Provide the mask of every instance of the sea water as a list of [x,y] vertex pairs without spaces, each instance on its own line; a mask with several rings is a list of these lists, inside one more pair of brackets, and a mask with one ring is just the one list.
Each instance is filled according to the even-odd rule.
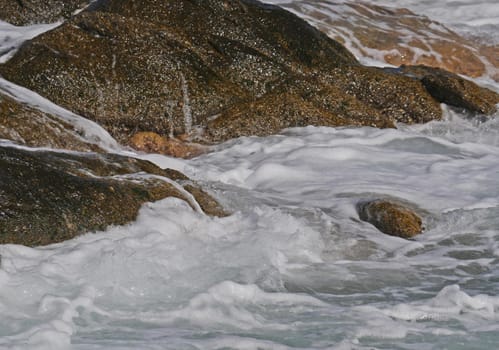
[[[499,114],[488,118],[473,118],[445,107],[445,120],[414,126],[399,125],[398,129],[308,127],[289,129],[270,137],[244,137],[216,146],[211,153],[186,161],[158,155],[136,155],[162,166],[178,169],[197,180],[233,214],[226,218],[211,218],[174,198],[144,205],[135,222],[45,247],[31,248],[15,245],[0,245],[0,349],[335,349],[495,349],[499,347]],[[358,218],[356,203],[374,198],[393,198],[413,204],[424,217],[425,232],[411,241],[387,236]],[[120,153],[106,132],[7,82],[0,81],[2,90],[30,104],[57,112],[61,117],[73,118],[93,141]],[[427,15],[434,14],[431,2],[399,1]],[[476,0],[434,4],[455,13],[460,6],[477,5]],[[492,1],[482,4],[483,13],[492,14],[498,6]],[[499,86],[485,78],[481,80],[499,92]]]

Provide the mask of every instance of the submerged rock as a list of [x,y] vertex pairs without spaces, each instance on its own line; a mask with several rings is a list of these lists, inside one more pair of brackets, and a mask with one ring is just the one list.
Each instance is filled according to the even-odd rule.
[[382,232],[389,235],[396,236],[408,239],[423,232],[422,222],[421,218],[412,210],[402,204],[386,200],[375,200],[359,204],[358,207],[359,218],[364,221],[369,222]]
[[91,0],[15,0],[0,0],[0,8],[2,9],[0,13],[0,19],[15,25],[21,26],[38,23],[48,23],[55,22],[64,18],[68,18],[77,10],[87,5]]
[[92,153],[67,153],[29,150],[4,146],[0,146],[0,233],[0,244],[14,243],[31,246],[51,244],[72,238],[85,232],[105,229],[108,225],[122,225],[134,220],[142,203],[169,197],[175,197],[187,201],[194,209],[198,205],[189,193],[196,192],[194,196],[202,205],[205,212],[211,215],[227,215],[213,198],[190,182],[186,183],[188,191],[167,177],[187,181],[183,174],[171,170],[165,171],[146,161],[114,155],[107,155]]
[[393,127],[396,122],[423,122],[440,118],[442,113],[439,104],[425,89],[421,82],[375,68],[364,67],[341,45],[294,15],[280,8],[250,0],[221,1],[217,0],[196,1],[180,0],[173,1],[101,0],[61,26],[26,43],[0,70],[4,77],[39,93],[60,105],[101,124],[120,142],[127,144],[137,132],[154,132],[160,135],[175,135],[188,134],[192,138],[206,143],[223,141],[240,135],[269,135],[287,127],[310,125],[366,125],[380,127]]
[[283,7],[296,13],[333,38],[343,43],[353,52],[360,56],[384,61],[395,66],[404,65],[423,65],[442,68],[448,71],[473,77],[477,77],[487,74],[499,80],[499,48],[495,46],[488,46],[483,43],[463,37],[442,25],[424,16],[418,15],[405,8],[390,8],[368,3],[356,1],[304,0],[296,0],[291,2],[282,4]]

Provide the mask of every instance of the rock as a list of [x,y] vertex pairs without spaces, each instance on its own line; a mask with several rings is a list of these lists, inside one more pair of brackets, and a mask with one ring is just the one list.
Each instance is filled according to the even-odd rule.
[[443,103],[470,111],[475,113],[488,114],[494,113],[497,109],[496,105],[499,103],[499,94],[485,88],[478,86],[477,84],[441,69],[424,66],[402,66],[396,71],[405,75],[413,77],[421,81],[427,90],[434,98]]
[[384,200],[375,200],[358,204],[358,211],[360,219],[370,223],[382,232],[389,235],[396,236],[408,239],[423,232],[422,222],[421,218],[412,210],[400,203]]
[[206,136],[211,142],[218,142],[237,137],[251,135],[267,136],[285,128],[311,125],[334,126],[359,125],[368,125],[376,127],[395,127],[394,122],[384,116],[377,110],[366,105],[354,98],[348,98],[336,88],[330,87],[321,91],[312,92],[307,95],[294,92],[291,86],[283,91],[270,93],[259,99],[239,104],[228,109],[207,123]]
[[[175,197],[186,201],[193,206],[192,197],[179,184],[175,185],[161,178],[171,175],[177,178],[185,179],[184,175],[175,171],[165,171],[146,161],[110,154],[106,155],[94,153],[68,153],[45,151],[33,151],[11,147],[0,146],[0,233],[0,244],[21,244],[31,246],[51,244],[72,238],[85,232],[105,229],[108,225],[122,225],[134,220],[141,205],[146,202],[158,200],[167,197]],[[204,204],[205,211],[214,215],[226,215],[216,201],[189,182],[189,192],[201,192],[197,197]],[[145,172],[158,176],[143,176]]]
[[57,148],[78,151],[100,151],[99,147],[84,140],[74,128],[74,126],[54,116],[21,103],[0,92],[0,138],[10,140],[18,144],[34,147],[40,147]]
[[248,0],[223,1],[217,0],[196,1],[182,0],[172,1],[100,0],[59,27],[28,42],[4,65],[0,66],[0,73],[6,78],[37,92],[64,107],[102,125],[119,141],[127,145],[137,132],[153,132],[159,135],[188,135],[188,140],[207,143],[223,141],[240,135],[269,135],[289,126],[320,125],[366,125],[380,127],[392,127],[399,121],[410,123],[439,119],[442,113],[439,104],[425,89],[421,82],[401,75],[392,74],[379,69],[361,66],[345,48],[299,18],[280,8]]
[[228,212],[224,210],[222,206],[212,197],[206,192],[200,188],[188,183],[184,185],[185,190],[189,192],[196,200],[204,212],[208,215],[220,217],[228,216]]
[[476,40],[468,39],[459,35],[441,24],[403,8],[390,8],[357,1],[299,0],[280,5],[297,14],[328,35],[346,45],[349,50],[359,56],[380,60],[396,66],[403,65],[423,65],[442,68],[448,71],[473,77],[478,77],[486,74],[494,77],[499,82],[499,54],[497,46],[488,46]]
[[84,7],[91,1],[87,0],[18,0],[14,1],[10,0],[0,0],[0,7],[2,10],[0,13],[0,20],[2,20],[18,26],[21,26],[38,23],[48,23],[55,22],[64,18],[69,18],[74,11]]
[[137,150],[149,153],[158,153],[180,158],[192,158],[201,154],[207,152],[207,148],[201,145],[185,142],[181,140],[170,137],[160,136],[159,134],[152,132],[138,132],[131,137],[129,144],[131,147]]

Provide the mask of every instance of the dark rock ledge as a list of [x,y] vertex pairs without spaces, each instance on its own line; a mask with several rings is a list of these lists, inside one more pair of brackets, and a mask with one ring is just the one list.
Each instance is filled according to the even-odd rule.
[[[30,246],[51,244],[72,238],[86,232],[104,229],[110,225],[122,225],[134,220],[142,203],[170,197],[175,197],[190,203],[188,192],[192,194],[206,214],[220,216],[227,215],[214,199],[177,171],[161,169],[149,162],[110,154],[84,153],[68,153],[27,150],[1,145],[0,153],[0,244],[12,243]],[[140,181],[129,176],[139,172],[152,174],[171,179],[185,185],[185,190],[157,177],[144,178]]]

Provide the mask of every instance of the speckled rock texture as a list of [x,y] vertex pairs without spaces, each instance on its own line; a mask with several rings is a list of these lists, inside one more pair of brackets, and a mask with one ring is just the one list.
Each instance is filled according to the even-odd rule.
[[0,19],[9,23],[20,26],[32,24],[55,22],[69,17],[76,11],[86,6],[91,1],[87,0],[0,0]]
[[227,214],[217,201],[182,174],[173,170],[163,170],[148,162],[116,155],[108,155],[93,153],[68,153],[45,151],[35,151],[0,145],[0,244],[21,244],[29,246],[45,245],[70,239],[80,234],[98,230],[103,230],[110,225],[122,225],[134,220],[143,203],[170,197],[174,197],[184,200],[195,208],[193,197],[207,215],[223,216]]
[[413,237],[423,232],[422,220],[414,210],[400,203],[381,199],[360,203],[358,206],[359,218],[374,225],[377,229],[386,234],[408,239]]
[[208,147],[203,147],[202,145],[185,142],[181,139],[171,137],[163,136],[153,132],[138,132],[132,136],[129,142],[129,145],[136,150],[148,153],[157,153],[175,157],[187,159],[192,158],[204,153],[208,152]]
[[207,143],[219,142],[242,135],[270,135],[288,127],[310,125],[365,125],[377,127],[394,127],[396,122],[419,123],[440,118],[442,113],[438,101],[428,93],[421,81],[361,65],[343,46],[294,15],[280,8],[249,0],[162,1],[144,0],[104,0],[96,2],[61,26],[26,43],[13,58],[0,68],[0,72],[5,78],[35,91],[64,107],[101,124],[119,141],[126,145],[137,132],[154,132],[161,136],[187,135],[190,140]]
[[416,79],[422,82],[426,89],[434,98],[443,103],[475,113],[482,114],[493,114],[497,109],[497,105],[499,102],[499,95],[492,91],[481,87],[471,81],[465,79],[441,69],[424,66],[401,66],[397,71],[402,74]]
[[10,140],[15,143],[32,147],[41,147],[65,149],[77,151],[100,151],[98,146],[89,142],[79,135],[78,130],[72,125],[48,113],[45,113],[35,108],[23,104],[0,92],[0,139]]

